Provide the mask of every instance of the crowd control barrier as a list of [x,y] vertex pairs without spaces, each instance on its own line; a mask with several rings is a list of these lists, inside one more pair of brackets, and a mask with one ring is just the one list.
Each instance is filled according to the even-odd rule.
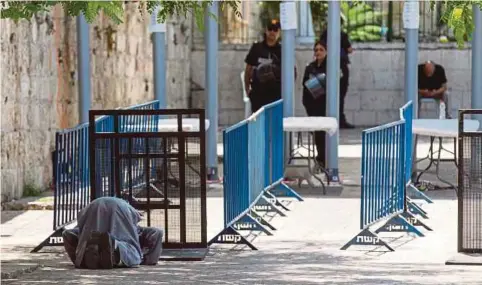
[[[89,115],[90,129],[89,146],[91,181],[90,194],[91,200],[108,196],[122,198],[139,211],[145,214],[141,222],[145,226],[163,229],[163,250],[176,255],[179,260],[196,260],[203,259],[207,250],[206,180],[206,159],[205,146],[206,124],[204,109],[158,109],[156,110],[90,110]],[[114,122],[114,129],[107,131],[96,131],[96,117],[109,116]],[[199,123],[197,128],[192,128],[192,121]],[[190,254],[185,250],[190,249]]]
[[[395,250],[376,234],[383,232],[406,232],[413,233],[419,236],[424,236],[422,232],[416,228],[417,225],[427,227],[420,221],[407,209],[406,184],[406,174],[407,168],[406,159],[407,139],[406,134],[407,123],[405,119],[362,131],[361,187],[360,233],[340,249],[344,250],[353,245],[385,246],[390,252]],[[369,228],[383,221],[387,220],[383,225],[374,231]]]
[[[405,138],[406,142],[405,161],[405,178],[407,189],[407,194],[410,193],[410,197],[415,198],[419,198],[424,200],[428,203],[433,203],[433,201],[424,193],[417,189],[417,187],[413,184],[412,179],[412,174],[413,159],[417,159],[413,157],[414,151],[414,141],[412,128],[413,114],[413,104],[411,100],[400,109],[400,119],[405,121],[406,125]],[[408,201],[408,205],[414,213],[418,213],[424,217],[427,217],[427,213],[421,209],[417,205],[410,201]]]
[[[62,234],[66,227],[75,222],[79,211],[90,203],[89,142],[89,123],[87,122],[75,127],[58,131],[55,135],[55,149],[53,155],[53,177],[54,195],[53,228],[54,232],[30,252],[37,252],[47,246],[63,246]],[[103,116],[95,120],[95,127],[97,132],[105,132],[112,131],[114,127],[114,122],[112,117]],[[136,110],[159,109],[159,101],[152,101],[144,104],[136,105],[126,108],[128,110]],[[146,122],[138,121],[137,124],[141,125]]]
[[248,118],[228,128],[223,131],[223,147],[224,155],[223,159],[224,175],[223,179],[224,193],[224,229],[207,244],[211,245],[215,243],[226,244],[245,245],[254,250],[257,248],[242,235],[240,231],[256,231],[271,235],[275,228],[262,217],[261,212],[275,212],[282,216],[286,215],[284,210],[288,210],[282,202],[277,199],[281,197],[291,197],[300,201],[304,200],[295,191],[283,183],[283,149],[284,145],[283,134],[283,101],[279,100],[262,108]]
[[478,130],[474,131],[467,131],[463,124],[468,124],[465,120],[472,119],[479,119],[482,114],[482,109],[467,109],[465,110],[459,110],[458,121],[458,184],[457,190],[458,206],[457,247],[458,252],[477,254],[482,254],[482,131]]

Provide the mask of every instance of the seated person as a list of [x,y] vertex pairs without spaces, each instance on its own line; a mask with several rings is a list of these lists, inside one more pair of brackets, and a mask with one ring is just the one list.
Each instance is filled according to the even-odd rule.
[[155,228],[141,227],[137,225],[141,219],[141,214],[124,200],[112,197],[102,197],[94,200],[84,209],[79,213],[77,226],[73,229],[64,231],[63,236],[65,249],[69,257],[77,268],[101,269],[110,269],[114,267],[135,267],[139,265],[157,265],[162,249],[162,230]]
[[[327,100],[326,95],[326,82],[325,78],[327,69],[327,63],[326,56],[327,54],[326,43],[322,42],[316,42],[314,46],[314,54],[315,60],[306,66],[303,78],[303,94],[302,101],[308,116],[326,116],[326,104]],[[316,131],[314,137],[315,143],[317,151],[317,155],[316,159],[318,164],[323,167],[325,167],[325,131]]]
[[439,101],[445,103],[445,116],[447,119],[451,118],[449,104],[448,99],[447,84],[447,80],[444,68],[441,65],[428,61],[418,66],[418,83],[419,105],[419,112],[420,110],[420,99],[425,98],[432,98]]

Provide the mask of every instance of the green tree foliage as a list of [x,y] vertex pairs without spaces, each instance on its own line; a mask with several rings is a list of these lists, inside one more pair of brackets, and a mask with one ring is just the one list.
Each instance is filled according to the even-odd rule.
[[[122,1],[1,1],[1,18],[6,18],[16,20],[25,19],[29,19],[37,12],[44,11],[48,11],[57,4],[61,5],[68,15],[72,16],[76,16],[83,12],[86,17],[88,22],[92,22],[102,12],[109,17],[116,23],[122,23],[124,11],[124,6]],[[482,9],[482,0],[455,1],[443,0],[444,9],[441,21],[453,30],[456,39],[459,46],[463,46],[465,41],[469,40],[474,29],[472,5],[475,4]],[[172,15],[185,15],[192,12],[196,20],[198,27],[203,28],[204,11],[214,1],[176,1],[158,0],[156,1],[140,1],[140,12],[145,6],[149,14],[159,7],[158,17],[158,21],[162,22]],[[327,2],[320,0],[309,0],[313,13],[313,18],[314,22],[324,22],[321,19],[326,17]],[[265,5],[270,15],[262,14],[262,16],[267,16],[272,17],[279,14],[279,1],[263,1],[261,5]],[[239,8],[240,0],[232,1],[224,0],[220,2],[221,8],[228,6],[233,9],[238,17],[242,17]],[[435,9],[437,0],[431,0],[431,8]],[[366,1],[346,1],[355,4],[362,4]]]
[[[478,0],[479,1],[452,1],[444,0],[444,11],[441,18],[442,22],[448,25],[448,27],[452,29],[455,38],[459,47],[463,47],[466,40],[471,40],[471,36],[474,30],[473,15],[473,4],[476,4],[482,10],[482,1]],[[431,8],[434,9],[437,2],[432,0],[431,3]]]
[[[70,16],[78,16],[81,12],[85,15],[87,22],[92,23],[99,15],[102,12],[117,24],[123,23],[124,14],[124,1],[1,1],[1,19],[11,19],[17,21],[23,19],[30,19],[36,12],[49,11],[56,5],[61,5],[64,11]],[[178,15],[185,16],[189,13],[192,13],[196,20],[198,27],[202,28],[204,20],[204,11],[215,1],[175,1],[160,0],[156,1],[131,1],[134,2],[139,2],[139,10],[141,14],[145,7],[149,13],[152,13],[158,8],[157,18],[159,22],[165,22],[168,17],[172,15]],[[219,2],[221,9],[228,6],[232,8],[238,17],[242,17],[238,8],[241,0],[231,1],[224,0]]]

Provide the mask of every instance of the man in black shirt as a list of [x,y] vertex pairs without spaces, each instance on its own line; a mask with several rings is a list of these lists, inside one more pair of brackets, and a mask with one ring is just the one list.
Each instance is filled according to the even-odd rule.
[[253,43],[245,60],[246,65],[245,72],[245,89],[250,99],[253,113],[260,109],[262,106],[281,99],[281,46],[279,42],[280,24],[278,20],[272,20],[267,25],[263,41]]
[[419,104],[419,111],[420,109],[420,99],[427,98],[432,98],[439,101],[445,103],[445,114],[446,118],[451,118],[449,108],[448,96],[447,87],[447,80],[444,68],[440,65],[430,61],[426,62],[418,66],[418,82]]
[[[340,36],[341,42],[340,59],[340,63],[343,76],[340,80],[340,98],[339,109],[340,123],[340,127],[345,129],[354,128],[347,120],[344,112],[344,108],[345,98],[348,90],[349,82],[349,70],[348,66],[350,63],[349,56],[353,51],[348,35],[342,31]],[[322,42],[327,42],[327,29],[325,29],[320,38]],[[343,25],[343,19],[341,19],[342,23]]]

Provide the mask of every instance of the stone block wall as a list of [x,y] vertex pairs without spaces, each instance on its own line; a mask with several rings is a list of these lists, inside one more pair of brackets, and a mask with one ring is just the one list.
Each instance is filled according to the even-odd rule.
[[[38,14],[29,21],[14,22],[0,19],[1,67],[1,196],[2,202],[20,198],[26,185],[32,185],[44,189],[48,187],[52,179],[52,168],[51,153],[54,149],[55,130],[73,127],[78,124],[77,43],[76,36],[76,18],[66,17],[60,7],[56,7],[51,13]],[[146,12],[141,16],[135,3],[126,4],[126,11],[123,25],[115,25],[108,19],[102,16],[90,25],[92,109],[124,107],[153,100],[152,40],[148,29],[150,18]],[[190,72],[191,18],[172,18],[168,21],[166,35],[167,99],[169,108],[187,108],[190,88]]]
[[[347,119],[358,126],[371,126],[388,122],[397,119],[399,115],[398,110],[404,103],[404,43],[376,43],[374,44],[354,44],[355,51],[351,57],[350,76],[350,84],[345,104]],[[243,119],[244,111],[240,74],[245,68],[244,60],[250,45],[220,45],[219,58],[219,120],[221,125],[230,125]],[[451,111],[454,116],[459,108],[470,106],[471,75],[471,51],[469,47],[461,50],[457,49],[451,44],[428,44],[422,43],[419,50],[419,62],[431,60],[444,65],[448,79],[448,84],[451,94]],[[192,73],[192,81],[196,83],[197,89],[191,91],[196,106],[203,106],[204,98],[204,50],[202,46],[196,45],[192,53],[191,67]],[[312,46],[298,46],[296,52],[296,63],[298,74],[296,85],[295,103],[296,115],[303,116],[305,112],[301,103],[302,85],[301,81],[304,68],[313,58]],[[426,117],[435,117],[438,111],[433,103],[423,104],[421,116]]]

